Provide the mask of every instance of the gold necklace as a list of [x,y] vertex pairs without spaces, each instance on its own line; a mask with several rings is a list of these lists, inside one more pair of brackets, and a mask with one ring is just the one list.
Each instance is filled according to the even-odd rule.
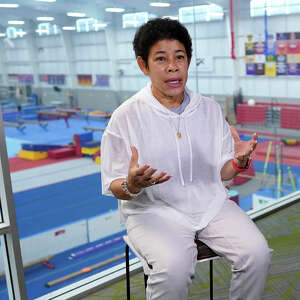
[[180,117],[179,115],[178,122],[177,135],[178,138],[180,139],[182,136],[180,130]]

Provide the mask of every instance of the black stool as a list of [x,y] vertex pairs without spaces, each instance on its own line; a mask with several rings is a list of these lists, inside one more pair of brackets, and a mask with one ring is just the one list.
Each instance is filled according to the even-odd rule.
[[[207,261],[209,261],[210,279],[210,300],[213,300],[213,260],[216,259],[221,258],[205,244],[199,240],[195,239],[195,244],[196,242],[198,252],[197,257],[197,263]],[[127,296],[127,300],[130,300],[130,281],[129,258],[129,248],[131,249],[134,254],[138,257],[141,262],[143,266],[144,272],[144,277],[145,289],[147,286],[147,281],[149,273],[149,268],[147,264],[143,258],[138,254],[133,245],[129,239],[130,238],[126,235],[127,236],[123,236],[123,238],[126,244],[125,248],[126,270],[126,284]]]

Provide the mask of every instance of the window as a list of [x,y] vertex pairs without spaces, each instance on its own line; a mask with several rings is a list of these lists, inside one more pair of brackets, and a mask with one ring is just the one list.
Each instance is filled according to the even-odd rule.
[[81,32],[98,31],[106,27],[107,25],[108,24],[101,23],[100,24],[98,20],[91,18],[81,18],[76,21],[76,28],[77,32]]
[[9,39],[14,39],[19,37],[23,37],[26,33],[27,32],[24,32],[22,28],[16,28],[11,26],[6,29],[6,34]]
[[220,6],[215,4],[211,4],[209,5],[203,5],[197,6],[183,7],[179,9],[179,21],[183,23],[191,23],[196,22],[207,21],[222,20],[224,16],[223,8]]
[[265,16],[264,15],[266,9],[268,17],[269,16],[278,15],[291,14],[300,13],[300,0],[251,0],[250,5],[250,13],[251,17]]
[[127,28],[138,27],[145,23],[150,19],[155,17],[155,15],[150,14],[147,12],[138,12],[140,13],[135,13],[123,14],[122,17],[122,26],[123,28]]

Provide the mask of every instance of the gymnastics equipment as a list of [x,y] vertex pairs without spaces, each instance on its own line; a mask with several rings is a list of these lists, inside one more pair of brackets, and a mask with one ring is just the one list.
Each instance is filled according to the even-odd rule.
[[35,124],[41,126],[43,128],[47,127],[48,126],[48,122],[45,122],[33,120],[27,120],[16,118],[15,121],[21,124]]
[[64,282],[71,279],[81,275],[85,274],[94,270],[100,268],[109,264],[115,262],[124,258],[125,256],[124,252],[123,254],[117,255],[111,258],[104,261],[82,269],[78,271],[65,276],[61,277],[57,279],[46,283],[45,286],[47,287],[51,287]]
[[[144,272],[144,278],[145,288],[147,287],[147,283],[148,277],[150,273],[150,268],[148,264],[145,260],[137,251],[134,247],[128,236],[122,236],[126,244],[125,247],[126,274],[126,284],[127,296],[127,300],[130,300],[130,281],[129,258],[129,247],[134,254],[138,257],[142,264]],[[210,300],[213,300],[213,260],[220,258],[214,251],[205,244],[199,240],[195,238],[195,242],[197,246],[197,263],[207,261],[209,261],[209,270],[210,275],[209,279],[210,283]],[[180,265],[177,271],[180,272]]]
[[263,174],[265,176],[267,171],[268,163],[269,163],[270,155],[272,147],[272,141],[270,141],[268,145],[266,156],[264,165]]
[[276,154],[276,159],[277,175],[277,199],[279,199],[281,195],[281,181],[282,177],[280,163],[280,154],[279,145],[277,145],[275,146]]
[[110,118],[112,114],[113,113],[108,113],[100,111],[96,110],[98,111],[89,112],[88,114],[91,116],[98,116],[106,118]]
[[83,127],[84,130],[89,131],[101,131],[99,132],[103,131],[102,132],[106,129],[101,128],[89,127]]
[[296,191],[296,186],[294,178],[292,172],[289,165],[288,167],[287,167],[287,168],[289,176],[291,183],[291,184],[293,191]]
[[84,155],[89,155],[91,156],[95,154],[100,148],[100,141],[98,140],[93,140],[93,132],[86,132],[88,133],[79,134],[75,134],[73,138],[75,142],[76,150],[76,155],[80,157]]
[[81,149],[81,153],[84,155],[92,156],[97,152],[100,150],[100,145],[98,146],[89,148],[87,147],[82,147]]
[[61,148],[64,146],[60,145],[56,145],[40,144],[34,144],[24,143],[21,145],[23,150],[35,151],[39,151],[42,152]]
[[38,118],[39,121],[44,120],[55,120],[64,119],[65,122],[67,127],[69,128],[70,126],[68,120],[73,114],[74,116],[74,112],[61,111],[55,110],[57,111],[42,111],[42,110],[37,112]]
[[[43,257],[32,261],[28,263],[23,266],[24,269],[29,268],[36,265],[40,264],[49,263],[49,261],[55,256],[51,255],[48,255],[50,256]],[[1,274],[0,272],[0,277],[5,276],[5,274],[3,271]],[[54,267],[55,266],[51,265],[52,266]]]
[[101,250],[106,247],[111,246],[118,243],[122,241],[124,239],[121,237],[117,237],[115,238],[114,238],[98,244],[94,246],[90,247],[87,248],[74,253],[71,253],[68,258],[70,260],[79,258],[86,255],[90,254],[97,251]]
[[3,125],[6,127],[14,127],[21,131],[23,131],[26,127],[23,125],[18,124],[20,123],[7,122],[3,121]]
[[48,154],[49,158],[53,158],[57,159],[62,158],[71,157],[76,155],[76,148],[74,147],[62,147],[62,148],[51,150],[48,151]]
[[18,153],[18,157],[24,159],[31,160],[36,161],[34,160],[39,160],[44,159],[48,157],[48,153],[47,152],[33,151],[26,150],[20,149]]
[[97,164],[101,164],[101,157],[99,156],[97,156],[95,160],[94,158],[94,162]]
[[101,162],[101,155],[100,157],[101,153],[101,150],[99,149],[93,156],[93,160],[96,164],[100,164]]

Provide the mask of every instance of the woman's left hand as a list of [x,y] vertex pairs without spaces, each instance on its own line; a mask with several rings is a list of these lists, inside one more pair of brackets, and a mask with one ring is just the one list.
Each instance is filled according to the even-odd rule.
[[236,162],[238,166],[242,168],[246,166],[251,156],[251,154],[255,149],[257,145],[257,143],[258,137],[256,133],[254,133],[251,140],[247,141],[242,141],[240,138],[238,133],[234,126],[230,128],[232,136],[234,140],[234,157]]

